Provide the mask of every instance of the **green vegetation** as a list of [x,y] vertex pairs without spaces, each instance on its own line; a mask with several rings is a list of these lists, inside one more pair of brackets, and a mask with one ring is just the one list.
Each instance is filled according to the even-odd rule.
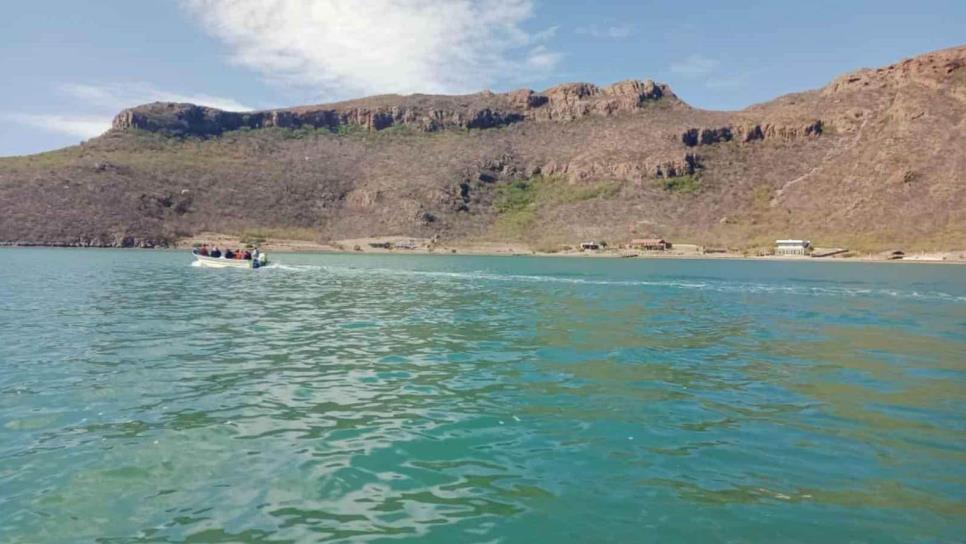
[[666,97],[661,97],[657,99],[652,99],[644,101],[641,105],[644,109],[654,111],[667,111],[671,110],[673,106],[671,101],[666,99]]
[[494,229],[500,236],[504,237],[517,239],[520,238],[533,227],[536,219],[536,211],[534,207],[502,214],[497,220],[494,225]]
[[536,201],[537,191],[537,183],[532,179],[528,180],[515,181],[505,185],[499,186],[496,190],[496,197],[494,206],[498,213],[502,214],[519,212],[528,208],[534,205]]
[[386,135],[402,136],[411,137],[423,133],[408,125],[400,123],[391,125],[378,131],[377,134]]
[[580,183],[554,187],[554,192],[550,195],[550,199],[557,203],[573,203],[595,199],[607,199],[612,198],[620,192],[623,183],[616,181],[603,181],[589,184],[584,184]]
[[331,135],[332,131],[326,127],[321,127],[303,126],[296,128],[284,128],[262,129],[260,130],[277,130],[277,135],[283,139],[289,140],[294,139],[298,140],[301,139],[313,138],[325,135]]
[[356,134],[367,133],[369,132],[368,128],[362,125],[354,123],[342,123],[336,127],[334,132],[340,136],[344,136]]
[[752,200],[753,208],[761,210],[762,209],[767,209],[771,201],[773,190],[768,185],[763,185],[755,188],[752,193]]
[[564,204],[575,203],[593,199],[608,199],[618,195],[623,183],[616,181],[576,182],[571,183],[558,176],[535,176],[529,179],[516,181],[498,187],[494,204],[499,213],[516,212],[534,205],[547,204]]
[[660,179],[659,182],[666,191],[677,193],[695,193],[701,190],[701,185],[700,174],[696,173],[695,174],[685,175]]
[[513,182],[497,187],[494,208],[500,215],[494,226],[495,230],[504,236],[517,238],[527,231],[535,221],[539,182],[534,178]]
[[494,208],[500,215],[494,228],[502,235],[519,238],[532,226],[536,219],[538,209],[542,207],[577,203],[594,199],[611,199],[621,191],[622,183],[618,181],[576,182],[571,183],[559,176],[535,176],[528,179],[511,182],[497,187],[494,202]]

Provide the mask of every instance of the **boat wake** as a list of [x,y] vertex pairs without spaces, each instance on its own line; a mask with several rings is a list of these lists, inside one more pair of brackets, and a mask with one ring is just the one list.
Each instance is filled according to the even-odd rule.
[[478,282],[498,282],[540,284],[544,283],[632,288],[660,288],[684,290],[699,290],[725,293],[746,294],[782,294],[794,296],[871,297],[888,297],[900,299],[962,303],[966,302],[966,297],[938,291],[907,291],[870,287],[852,287],[832,285],[799,285],[753,282],[741,282],[721,280],[704,280],[670,279],[636,280],[604,279],[547,275],[505,274],[483,271],[428,271],[381,268],[362,268],[335,266],[270,263],[264,269],[301,273],[324,273],[342,276],[397,278],[424,278],[428,280],[450,280],[465,286]]
[[325,270],[329,270],[329,267],[325,267],[320,265],[293,265],[271,262],[267,265],[260,268],[263,270],[278,270],[298,272],[308,272]]

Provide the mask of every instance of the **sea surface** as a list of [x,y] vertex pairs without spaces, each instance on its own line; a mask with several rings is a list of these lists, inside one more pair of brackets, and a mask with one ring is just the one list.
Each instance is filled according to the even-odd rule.
[[966,531],[966,267],[948,265],[446,256],[280,254],[262,271],[194,268],[186,251],[4,249],[0,259],[0,543],[83,542],[685,542],[963,542]]

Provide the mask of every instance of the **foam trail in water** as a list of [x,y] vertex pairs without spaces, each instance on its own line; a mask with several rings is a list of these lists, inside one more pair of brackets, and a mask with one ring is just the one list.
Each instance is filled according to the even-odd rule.
[[729,293],[750,294],[776,294],[851,297],[888,297],[905,299],[936,300],[950,302],[966,302],[966,297],[942,292],[907,292],[885,289],[827,286],[813,286],[714,281],[654,280],[612,280],[541,275],[501,274],[481,271],[451,272],[377,268],[362,268],[335,266],[305,265],[291,265],[273,262],[265,268],[295,272],[316,272],[323,271],[333,274],[355,276],[387,276],[449,279],[463,281],[517,282],[534,283],[554,283],[599,286],[632,287],[652,287],[691,290],[704,290]]
[[300,272],[319,271],[327,268],[319,265],[291,265],[280,263],[274,263],[274,262],[260,268],[262,269],[291,271]]

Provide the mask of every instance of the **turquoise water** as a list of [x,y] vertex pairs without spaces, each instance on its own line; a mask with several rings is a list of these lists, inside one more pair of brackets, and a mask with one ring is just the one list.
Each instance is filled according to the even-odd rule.
[[955,542],[966,533],[966,266],[444,256],[276,255],[277,263],[260,271],[196,269],[185,252],[9,249],[0,255],[0,542],[289,542],[394,540],[436,542]]

